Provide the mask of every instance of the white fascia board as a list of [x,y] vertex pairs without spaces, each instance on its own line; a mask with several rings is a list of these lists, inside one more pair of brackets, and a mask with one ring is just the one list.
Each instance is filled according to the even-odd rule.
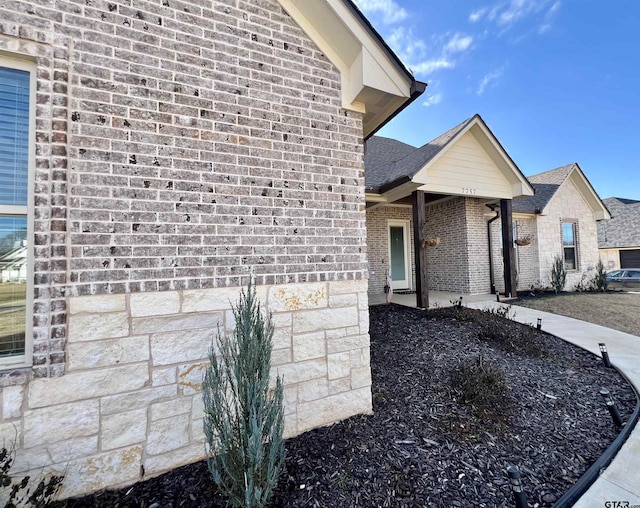
[[[364,131],[372,131],[411,97],[412,80],[390,58],[387,51],[365,28],[362,23],[351,10],[347,8],[342,0],[279,0],[281,5],[341,73],[342,107],[362,113],[372,113],[375,118],[369,119]],[[379,104],[389,104],[381,109]]]

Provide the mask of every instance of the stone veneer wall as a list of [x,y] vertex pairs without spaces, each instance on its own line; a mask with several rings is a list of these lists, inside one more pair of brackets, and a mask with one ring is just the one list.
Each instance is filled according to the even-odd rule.
[[383,294],[387,273],[389,269],[389,235],[388,220],[405,220],[410,221],[410,246],[411,280],[412,288],[415,288],[415,259],[414,254],[412,208],[405,206],[383,206],[372,210],[368,210],[366,214],[367,240],[367,247],[369,262],[369,292],[373,295]]
[[[229,329],[228,296],[254,276],[278,322],[278,347],[273,358],[286,376],[289,435],[370,408],[366,315],[367,275],[362,114],[342,109],[340,74],[275,0],[245,0],[148,2],[64,0],[52,4],[20,0],[0,5],[0,57],[26,58],[36,63],[36,144],[32,209],[34,232],[33,366],[0,373],[2,436],[16,441],[18,466],[69,465],[64,495],[138,480],[142,464],[150,475],[201,456],[197,386],[212,327],[221,322]],[[301,294],[303,307],[280,310],[279,295]],[[317,308],[310,307],[309,292],[322,294]],[[192,304],[197,295],[215,303]]]
[[543,283],[549,284],[551,267],[555,255],[562,255],[561,232],[561,225],[562,221],[576,222],[577,226],[578,260],[578,269],[567,273],[566,290],[573,290],[576,284],[581,280],[583,273],[587,273],[587,277],[591,278],[596,264],[599,258],[599,252],[597,238],[597,223],[594,219],[593,212],[571,180],[567,179],[564,184],[560,187],[545,209],[547,215],[538,215],[537,220],[538,254],[540,262],[540,278]]
[[[142,478],[142,471],[151,476],[204,457],[201,384],[210,346],[217,330],[228,332],[235,326],[229,304],[238,300],[239,288],[217,288],[69,298],[68,372],[62,377],[34,379],[28,386],[21,385],[4,388],[0,439],[19,442],[14,471],[38,470],[44,467],[67,472],[61,496],[69,496],[110,486],[125,485]],[[275,329],[272,370],[284,378],[287,437],[371,410],[371,381],[369,353],[367,281],[334,282],[261,286],[256,289],[266,311],[271,312]]]

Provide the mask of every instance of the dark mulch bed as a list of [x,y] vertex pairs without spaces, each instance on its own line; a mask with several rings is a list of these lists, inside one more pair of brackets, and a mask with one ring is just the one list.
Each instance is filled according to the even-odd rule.
[[[421,311],[393,305],[370,308],[374,414],[354,417],[346,421],[309,432],[287,441],[286,469],[273,500],[272,506],[310,507],[389,506],[514,506],[505,470],[508,465],[517,464],[523,473],[525,488],[531,505],[550,506],[579,478],[618,434],[597,391],[605,385],[616,399],[624,419],[628,419],[636,403],[633,391],[617,373],[603,367],[601,361],[580,349],[528,327],[489,314],[463,308]],[[69,500],[56,506],[147,507],[223,507],[225,502],[215,491],[204,463],[197,463],[119,491],[105,491],[81,499]],[[451,375],[462,363],[475,364],[482,355],[484,371],[502,370],[508,387],[505,398],[474,399],[476,404],[464,403],[462,388],[452,386]],[[475,382],[467,373],[468,388],[480,388],[479,395],[489,396],[498,390]]]

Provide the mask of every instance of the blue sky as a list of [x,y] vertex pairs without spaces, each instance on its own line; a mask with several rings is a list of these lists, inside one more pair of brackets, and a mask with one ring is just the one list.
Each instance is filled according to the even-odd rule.
[[640,1],[630,0],[608,3],[597,0],[354,0],[386,41],[418,79],[429,84],[426,93],[377,134],[420,146],[476,113],[480,114],[526,176],[577,161],[602,198],[617,196],[640,200],[640,25]]

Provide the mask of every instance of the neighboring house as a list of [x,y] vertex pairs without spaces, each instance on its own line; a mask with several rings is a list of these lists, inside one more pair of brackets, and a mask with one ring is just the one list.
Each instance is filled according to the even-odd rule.
[[598,222],[598,241],[601,257],[607,270],[623,268],[640,268],[640,201],[613,197],[602,200],[611,213],[611,219]]
[[[428,306],[428,289],[468,294],[489,293],[492,287],[491,281],[495,274],[491,273],[488,222],[495,214],[492,210],[501,209],[500,221],[507,231],[511,231],[511,202],[516,197],[533,195],[532,187],[478,114],[419,148],[395,140],[376,136],[366,141],[365,162],[367,239],[370,271],[369,293],[373,297],[383,294],[386,278],[390,272],[394,290],[416,290],[418,307]],[[508,247],[505,251],[504,274],[501,266],[499,275],[509,286],[507,292],[515,294],[515,271],[509,271],[513,250]],[[506,237],[507,246],[512,242]]]
[[[535,190],[535,195],[514,200],[513,206],[514,228],[513,235],[516,241],[516,258],[518,277],[518,289],[525,290],[532,287],[549,286],[551,269],[555,257],[559,256],[563,259],[567,274],[566,290],[572,290],[582,280],[584,273],[589,278],[599,258],[597,232],[597,221],[611,217],[607,209],[577,163],[574,163],[528,177]],[[499,271],[499,253],[494,251],[494,263]],[[494,234],[498,239],[501,232],[494,228]]]
[[[16,241],[26,229],[28,283],[22,295],[7,297],[6,305],[20,306],[26,315],[11,333],[25,336],[23,349],[0,355],[0,440],[16,447],[15,471],[30,471],[37,476],[43,468],[65,471],[63,497],[128,483],[203,458],[201,383],[213,334],[233,328],[231,305],[252,276],[275,325],[273,369],[284,376],[287,436],[371,410],[363,141],[424,91],[349,0],[259,0],[154,2],[136,1],[37,3],[18,0],[0,5],[0,223],[3,237]],[[501,199],[527,191],[498,146],[483,140],[496,160]],[[461,181],[452,193],[485,195],[482,187]]]

